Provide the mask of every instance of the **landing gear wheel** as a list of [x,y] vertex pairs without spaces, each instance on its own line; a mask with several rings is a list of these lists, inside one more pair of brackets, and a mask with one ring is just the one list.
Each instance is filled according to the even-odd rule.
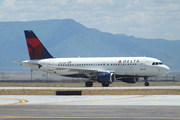
[[102,83],[103,88],[104,87],[108,87],[109,85],[109,83]]
[[86,87],[92,87],[93,86],[93,82],[91,81],[87,81],[85,84]]
[[145,86],[149,86],[149,83],[147,81],[148,77],[146,76],[144,77],[145,83],[144,84]]
[[149,83],[147,82],[144,83],[145,86],[149,86]]

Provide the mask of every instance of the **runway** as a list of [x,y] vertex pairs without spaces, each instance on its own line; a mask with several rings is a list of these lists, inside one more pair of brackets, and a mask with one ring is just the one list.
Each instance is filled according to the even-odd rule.
[[22,89],[37,90],[48,90],[46,89],[51,90],[107,90],[105,89],[109,90],[128,89],[180,89],[180,86],[147,86],[149,87],[145,86],[133,86],[129,87],[0,87],[0,90],[18,90]]
[[74,119],[86,119],[90,120],[111,119],[116,120],[120,119],[125,120],[137,120],[142,119],[140,120],[146,119],[150,120],[165,119],[180,119],[180,113],[179,115],[180,107],[180,95],[121,95],[109,96],[111,95],[105,96],[45,96],[11,95],[0,95],[0,119],[11,119],[15,120],[24,119],[51,119]]
[[179,107],[171,107],[163,106],[159,107],[155,106],[75,106],[69,105],[71,106],[61,105],[43,105],[45,106],[39,105],[23,105],[25,106],[19,105],[15,105],[13,106],[1,106],[0,113],[0,119],[3,120],[12,120],[10,119],[16,120],[20,120],[24,119],[28,120],[32,120],[32,118],[38,120],[46,119],[49,120],[59,119],[64,120],[80,120],[78,119],[85,120],[103,120],[101,119],[110,120],[161,120],[172,120],[176,119],[179,120],[180,118],[179,111]]

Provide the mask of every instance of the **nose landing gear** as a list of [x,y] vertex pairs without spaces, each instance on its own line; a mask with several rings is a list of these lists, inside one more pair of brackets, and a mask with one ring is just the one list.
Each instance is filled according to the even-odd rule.
[[146,76],[144,77],[145,83],[144,84],[145,86],[149,86],[149,82],[147,82],[148,77]]
[[149,83],[147,82],[144,83],[145,86],[149,86]]

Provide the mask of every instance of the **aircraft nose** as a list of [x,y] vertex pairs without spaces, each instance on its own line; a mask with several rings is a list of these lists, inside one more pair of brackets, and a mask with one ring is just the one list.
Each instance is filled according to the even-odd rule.
[[170,72],[170,68],[168,66],[164,65],[163,70],[164,74],[168,74]]

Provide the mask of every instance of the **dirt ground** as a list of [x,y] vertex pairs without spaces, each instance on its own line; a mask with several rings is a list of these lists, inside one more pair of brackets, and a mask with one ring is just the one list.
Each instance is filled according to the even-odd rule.
[[[180,90],[178,89],[162,89],[158,90],[154,89],[148,90],[130,89],[132,90],[82,90],[82,95],[180,95]],[[83,87],[85,86],[84,83],[0,83],[0,87]],[[0,90],[0,95],[56,95],[56,91],[59,91],[57,90]],[[153,86],[180,86],[180,82],[151,82],[150,85]],[[121,87],[140,86],[144,86],[144,82],[140,82],[135,84],[119,83],[111,84],[110,87]],[[93,87],[101,87],[101,84],[97,83],[94,83]]]
[[[138,90],[140,89],[136,90],[137,89],[133,90],[82,90],[82,95],[180,95],[180,90],[172,89],[167,90],[169,89],[163,90],[164,89],[160,90],[159,89],[157,90],[155,89],[151,90]],[[56,95],[56,91],[59,91],[57,90],[0,90],[0,95]]]

